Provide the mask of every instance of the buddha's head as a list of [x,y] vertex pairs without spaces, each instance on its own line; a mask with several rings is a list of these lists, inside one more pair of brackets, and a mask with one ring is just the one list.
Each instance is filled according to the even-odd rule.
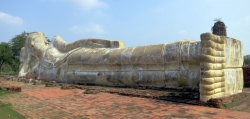
[[40,59],[41,59],[43,54],[46,50],[48,47],[48,42],[43,33],[39,32],[31,32],[26,39],[25,45],[26,46],[22,48],[20,54],[20,61],[19,76],[33,76],[33,77],[37,76],[37,68],[39,64]]
[[48,42],[46,38],[42,32],[33,32],[31,33],[30,33],[26,39],[26,44],[25,48],[27,48],[32,56],[34,56],[39,59],[41,56],[45,51],[48,47]]

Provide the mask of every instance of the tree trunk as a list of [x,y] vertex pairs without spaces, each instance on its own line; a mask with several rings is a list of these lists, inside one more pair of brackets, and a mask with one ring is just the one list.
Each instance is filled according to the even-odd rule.
[[4,63],[2,60],[0,63],[0,73],[2,73],[2,67]]

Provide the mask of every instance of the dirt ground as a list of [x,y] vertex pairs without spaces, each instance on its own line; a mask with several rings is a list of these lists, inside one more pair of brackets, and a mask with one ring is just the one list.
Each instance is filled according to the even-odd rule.
[[246,92],[247,94],[247,96],[241,99],[234,100],[231,104],[227,104],[229,105],[225,108],[228,109],[237,111],[248,112],[250,113],[250,87],[247,88],[245,88],[244,87],[243,92]]
[[[177,118],[208,119],[212,118],[217,119],[227,118],[244,119],[250,118],[250,96],[234,101],[231,105],[230,103],[226,109],[220,109],[188,104],[179,103],[168,101],[153,99],[158,96],[167,94],[172,94],[172,92],[149,90],[143,90],[143,91],[132,89],[123,89],[104,87],[98,87],[90,86],[89,90],[94,88],[100,90],[96,92],[91,92],[86,93],[86,88],[80,89],[71,89],[63,90],[59,87],[46,87],[43,85],[35,85],[19,82],[7,81],[1,78],[0,80],[0,84],[6,86],[22,86],[22,92],[18,93],[9,94],[0,99],[0,101],[5,102],[9,102],[13,104],[13,109],[25,117],[29,119],[59,119],[63,118],[68,119],[95,118],[105,119],[114,118],[125,118],[123,119],[132,118],[166,118],[173,119]],[[135,94],[136,92],[137,97],[118,95],[117,91],[118,92],[125,92]],[[250,93],[250,89],[247,88],[243,90]],[[99,91],[101,90],[106,90],[104,91]]]

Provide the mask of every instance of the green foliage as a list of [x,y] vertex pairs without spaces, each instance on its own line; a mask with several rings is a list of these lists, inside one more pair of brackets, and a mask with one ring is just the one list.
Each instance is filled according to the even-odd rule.
[[6,87],[1,87],[0,90],[0,97],[4,95],[11,93],[7,91]]
[[250,84],[244,83],[244,88],[250,88]]
[[46,38],[49,43],[51,42],[51,41],[47,36]]
[[11,66],[14,72],[17,72],[19,69],[20,62],[19,60],[21,48],[24,47],[25,43],[25,41],[29,33],[28,33],[24,31],[25,32],[20,33],[22,34],[17,35],[14,37],[9,41],[9,45],[13,54]]
[[[216,18],[214,19],[215,23],[222,22],[222,18]],[[225,24],[225,28],[229,28],[226,26]],[[213,32],[213,28],[212,26],[212,30]]]
[[0,75],[0,76],[9,75],[17,75],[17,73],[12,71],[3,71],[5,72],[1,72]]
[[[20,64],[20,52],[22,47],[24,47],[27,36],[28,38],[29,33],[25,31],[18,35],[16,35],[7,43],[1,43],[0,48],[0,73],[7,72],[18,72]],[[47,36],[46,38],[50,43],[50,39]],[[2,72],[2,66],[4,70]]]
[[14,56],[17,58],[19,58],[20,52],[20,50],[23,46],[24,48],[25,42],[25,41],[29,33],[26,33],[25,31],[21,33],[22,34],[17,35],[10,40],[9,43],[10,46]]
[[0,45],[0,72],[2,72],[2,66],[6,63],[11,63],[12,61],[13,53],[12,55],[11,49],[7,43],[2,42]]
[[222,18],[215,18],[214,21],[217,22],[221,21]]
[[3,63],[2,69],[3,73],[2,71],[1,74],[4,73],[8,72],[12,72],[12,68],[10,64],[9,63],[5,63],[4,65]]
[[245,55],[244,58],[244,66],[250,66],[250,55]]

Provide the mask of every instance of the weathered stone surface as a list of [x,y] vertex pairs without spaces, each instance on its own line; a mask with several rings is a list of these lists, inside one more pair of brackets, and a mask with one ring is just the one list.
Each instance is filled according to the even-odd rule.
[[34,32],[27,37],[25,46],[21,51],[20,57],[21,63],[20,68],[19,77],[25,76],[38,77],[38,79],[45,79],[49,81],[53,81],[66,83],[89,84],[96,84],[114,86],[140,86],[155,87],[178,88],[200,88],[201,100],[205,101],[211,98],[219,97],[233,94],[241,92],[243,79],[241,67],[243,63],[243,52],[242,44],[240,41],[223,36],[217,36],[209,33],[201,34],[201,41],[184,40],[169,44],[165,44],[131,47],[125,48],[123,41],[113,41],[94,38],[82,39],[72,43],[67,43],[59,36],[55,36],[52,41],[52,44],[49,45],[43,33],[39,32]]
[[243,46],[241,42],[241,41],[224,36],[219,36],[208,33],[203,33],[205,34],[201,34],[201,52],[200,59],[201,75],[200,86],[200,98],[202,101],[206,101],[212,98],[219,98],[235,94],[242,92],[243,86],[243,74],[242,70],[243,62]]

